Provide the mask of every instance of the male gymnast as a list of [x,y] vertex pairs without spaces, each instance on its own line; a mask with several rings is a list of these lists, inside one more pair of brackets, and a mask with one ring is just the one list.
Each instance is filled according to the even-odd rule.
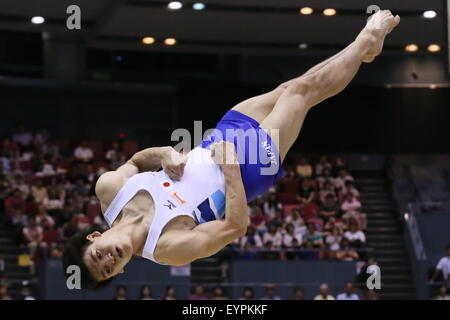
[[[96,185],[96,194],[100,201],[103,215],[110,227],[105,233],[86,231],[75,235],[66,245],[63,258],[64,270],[70,265],[78,265],[81,270],[81,288],[95,289],[103,287],[111,281],[113,277],[122,272],[133,255],[141,256],[157,263],[178,266],[215,254],[231,242],[245,234],[249,223],[247,203],[267,190],[282,174],[281,164],[299,134],[306,115],[311,108],[324,100],[341,92],[354,77],[363,62],[370,63],[381,53],[385,38],[400,22],[400,16],[395,16],[388,10],[382,10],[373,15],[353,42],[339,53],[309,70],[301,76],[280,85],[272,91],[249,99],[233,107],[219,122],[216,128],[201,144],[186,155],[176,152],[172,147],[161,147],[149,148],[134,154],[130,160],[116,170],[105,173],[100,177]],[[228,135],[230,132],[240,132],[245,134]],[[254,158],[255,152],[263,157]]]

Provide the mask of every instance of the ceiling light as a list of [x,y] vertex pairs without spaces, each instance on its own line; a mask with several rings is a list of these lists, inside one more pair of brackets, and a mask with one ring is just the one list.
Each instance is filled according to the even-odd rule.
[[324,15],[327,16],[332,16],[336,14],[336,10],[332,8],[327,8],[329,9],[325,9],[323,12]]
[[427,10],[429,11],[425,11],[423,14],[423,17],[428,19],[432,19],[436,17],[437,15],[436,11],[431,10]]
[[309,7],[305,7],[300,9],[300,13],[304,15],[310,15],[315,11],[311,8]]
[[197,2],[193,4],[192,7],[195,10],[200,11],[205,9],[205,4],[200,2]]
[[441,48],[438,44],[432,44],[430,45],[429,45],[427,49],[428,49],[429,52],[438,52],[442,49]]
[[415,44],[410,44],[406,46],[405,49],[408,52],[414,52],[418,51],[419,47]]
[[177,43],[176,39],[172,38],[167,38],[164,40],[164,44],[167,45],[171,46],[176,44]]
[[177,1],[173,1],[168,4],[168,8],[172,10],[176,10],[181,9],[183,5],[182,4],[181,2]]
[[45,22],[45,18],[44,18],[41,16],[35,16],[31,18],[31,22],[34,24],[43,24]]
[[302,43],[298,45],[299,49],[307,49],[308,48],[308,44],[304,43]]
[[152,44],[156,43],[155,42],[155,38],[151,37],[145,37],[142,39],[142,43],[147,45]]

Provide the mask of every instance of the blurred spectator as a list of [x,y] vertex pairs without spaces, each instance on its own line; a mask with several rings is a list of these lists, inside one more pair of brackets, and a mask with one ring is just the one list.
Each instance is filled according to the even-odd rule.
[[119,142],[115,141],[112,144],[111,148],[107,150],[106,155],[105,153],[105,158],[110,161],[110,163],[117,160],[121,151],[120,145]]
[[331,295],[329,293],[329,288],[327,284],[322,284],[319,288],[319,294],[316,296],[315,296],[314,300],[335,300],[335,298]]
[[347,195],[345,194],[351,193],[354,197],[359,198],[360,196],[360,194],[358,190],[354,187],[353,182],[352,180],[346,180],[344,184],[344,186],[341,191],[342,195]]
[[260,255],[261,258],[265,260],[278,260],[280,259],[280,255],[278,251],[274,246],[272,242],[273,241],[266,241],[264,244],[264,250]]
[[344,237],[348,240],[351,247],[358,248],[364,247],[366,240],[365,234],[360,230],[358,225],[356,221],[354,220],[350,220],[349,226],[349,230],[344,233]]
[[29,185],[26,183],[23,175],[16,175],[14,181],[13,187],[19,190],[20,190],[22,198],[25,199],[27,199],[30,194],[31,190]]
[[241,300],[254,300],[254,292],[252,288],[250,287],[246,287],[243,289],[242,296],[240,299]]
[[12,141],[21,147],[27,148],[31,145],[33,141],[33,137],[31,133],[25,129],[25,128],[21,123],[18,127],[17,131],[12,137]]
[[340,249],[336,252],[336,257],[338,260],[349,261],[353,261],[358,259],[359,257],[358,252],[350,248],[350,244],[347,238],[343,238],[340,245]]
[[0,282],[0,300],[12,300],[11,296],[8,293],[8,288],[6,284],[1,284]]
[[295,287],[293,290],[293,296],[292,300],[305,300],[304,293],[304,289],[300,287]]
[[41,248],[45,249],[47,248],[47,244],[43,241],[43,229],[38,224],[37,226],[36,219],[32,216],[29,220],[28,225],[23,229],[23,233],[28,247],[30,252],[31,257],[34,257],[38,248]]
[[320,208],[320,217],[327,223],[330,218],[331,217],[336,217],[339,211],[339,208],[336,197],[330,194],[327,194],[324,199],[322,206]]
[[313,188],[309,186],[308,182],[305,178],[301,183],[301,186],[298,192],[297,199],[300,203],[304,204],[308,204],[312,202],[313,201],[315,197],[315,193]]
[[249,225],[247,229],[247,232],[245,236],[240,239],[240,247],[243,248],[248,244],[249,246],[250,244],[250,248],[261,248],[263,245],[261,238],[256,232],[254,227],[250,225]]
[[303,243],[308,243],[310,244],[312,248],[324,248],[323,238],[322,237],[320,233],[316,229],[316,227],[314,223],[308,223],[307,228],[307,233],[303,235]]
[[38,203],[43,203],[43,202],[47,197],[48,199],[48,193],[47,189],[43,184],[43,183],[42,179],[38,179],[37,178],[36,183],[31,189],[32,194],[37,204]]
[[91,148],[89,148],[86,141],[82,141],[80,145],[75,149],[74,154],[74,158],[78,161],[82,163],[90,163],[92,160],[94,156],[93,151]]
[[347,167],[347,162],[343,157],[339,156],[338,155],[335,159],[334,167],[335,173],[339,173],[340,171],[340,170],[348,168]]
[[20,296],[19,300],[36,300],[36,299],[32,294],[30,286],[27,284],[23,284],[20,292]]
[[436,266],[434,274],[432,275],[431,282],[435,281],[436,278],[441,274],[443,279],[446,283],[448,281],[450,285],[450,280],[449,276],[450,272],[450,245],[446,246],[446,251],[447,255],[441,258]]
[[321,176],[324,174],[324,170],[328,169],[329,171],[330,176],[332,167],[331,163],[328,161],[327,156],[323,155],[321,156],[320,157],[318,162],[315,166],[315,175],[317,176]]
[[217,287],[214,287],[212,292],[212,296],[211,300],[229,300],[229,298],[225,295],[224,288],[220,286],[215,286]]
[[255,205],[256,206],[252,206],[253,210],[253,212],[251,216],[250,217],[250,221],[253,226],[256,230],[258,232],[265,232],[267,229],[266,225],[267,221],[267,218],[263,213],[260,207]]
[[361,202],[351,193],[347,193],[341,206],[341,210],[345,213],[341,216],[345,221],[349,221],[352,217],[353,218],[360,222],[361,226],[361,227],[365,227],[365,215],[361,214],[360,212],[361,206]]
[[193,288],[191,296],[190,295],[189,300],[209,300],[209,299],[204,293],[204,287],[201,285],[197,285]]
[[53,218],[49,215],[48,215],[47,211],[43,205],[39,205],[37,211],[37,213],[35,217],[36,221],[37,224],[43,228],[50,227],[50,228],[55,226],[55,222]]
[[306,159],[307,158],[301,157],[298,164],[296,167],[296,172],[298,176],[303,177],[311,177],[313,174],[313,169]]
[[125,286],[121,285],[119,285],[116,289],[116,294],[113,300],[128,300],[127,295],[127,288]]
[[303,241],[302,236],[298,234],[295,233],[295,229],[293,224],[291,223],[290,223],[286,225],[286,229],[284,234],[283,237],[283,247],[288,248],[296,248],[300,247]]
[[301,216],[299,208],[295,208],[291,211],[291,215],[286,217],[285,222],[286,224],[290,223],[294,225],[295,231],[296,234],[300,234],[302,235],[306,233],[306,228],[304,220]]
[[324,182],[323,186],[319,192],[319,198],[321,203],[325,203],[327,197],[331,197],[334,202],[337,202],[337,198],[335,188],[334,190],[334,185],[329,181],[328,180]]
[[276,210],[280,210],[282,209],[282,205],[277,201],[277,197],[276,194],[272,193],[270,195],[269,193],[268,199],[264,202],[263,206],[263,210],[268,219],[273,219],[275,216]]
[[447,286],[443,285],[439,287],[439,289],[438,294],[432,299],[435,300],[450,300],[450,295],[448,294],[448,290]]
[[336,188],[340,190],[342,190],[345,186],[345,182],[348,181],[352,181],[354,180],[352,176],[350,175],[346,169],[342,169],[338,171],[338,175],[335,180],[334,183]]
[[340,249],[340,244],[343,238],[342,231],[341,229],[335,226],[333,229],[332,233],[327,235],[326,238],[325,242],[327,247],[328,248],[333,251],[336,251]]
[[276,293],[276,289],[275,285],[271,284],[265,286],[265,296],[260,299],[261,300],[282,300],[281,297],[277,296]]
[[165,297],[164,296],[163,300],[177,300],[176,297],[176,292],[174,287],[170,285],[168,287],[167,285]]
[[379,300],[378,294],[377,294],[376,290],[372,289],[370,289],[366,291],[365,300]]
[[150,287],[151,286],[145,285],[141,287],[139,300],[155,300],[152,296],[152,291]]
[[269,240],[272,244],[274,248],[280,248],[283,240],[282,235],[278,230],[278,228],[273,224],[269,224],[268,229],[268,230],[263,236],[263,241],[265,245]]
[[358,295],[354,293],[354,289],[352,283],[346,283],[344,287],[344,292],[340,294],[337,296],[337,300],[359,300],[359,296]]

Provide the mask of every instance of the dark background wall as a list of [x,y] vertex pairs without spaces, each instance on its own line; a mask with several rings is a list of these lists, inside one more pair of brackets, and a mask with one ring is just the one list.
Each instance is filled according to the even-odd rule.
[[[179,80],[175,86],[131,85],[104,84],[100,85],[56,85],[45,82],[18,82],[0,85],[2,115],[0,119],[0,133],[12,131],[17,122],[22,122],[32,128],[47,126],[58,137],[113,140],[122,131],[128,138],[137,140],[144,146],[170,144],[170,131],[180,127],[193,131],[193,121],[203,119],[203,129],[212,128],[224,113],[235,104],[251,96],[263,93],[273,88],[273,85],[250,84],[236,81],[186,77]],[[304,152],[361,152],[384,153],[444,153],[450,150],[450,128],[448,124],[450,119],[450,88],[427,89],[423,88],[385,88],[362,86],[350,86],[344,92],[314,108],[308,115],[294,150]]]

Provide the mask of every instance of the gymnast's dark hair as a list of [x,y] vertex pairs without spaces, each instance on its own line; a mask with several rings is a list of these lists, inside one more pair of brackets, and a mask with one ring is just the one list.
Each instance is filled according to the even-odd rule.
[[74,235],[66,244],[63,251],[63,272],[67,279],[71,275],[66,272],[68,267],[72,265],[76,265],[80,268],[81,274],[81,289],[85,289],[94,290],[100,289],[110,284],[113,279],[113,277],[103,281],[97,281],[91,274],[83,260],[83,256],[85,251],[90,244],[90,241],[86,237],[91,233],[97,231],[102,232],[99,228],[94,227],[88,230],[81,231]]

